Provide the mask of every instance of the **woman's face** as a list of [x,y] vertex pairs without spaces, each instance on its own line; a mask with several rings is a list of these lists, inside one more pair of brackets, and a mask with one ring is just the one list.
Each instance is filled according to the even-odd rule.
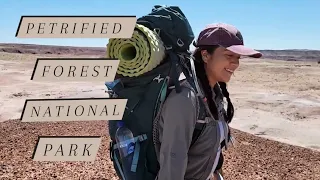
[[218,47],[212,54],[210,54],[206,51],[202,51],[201,53],[204,61],[206,65],[207,76],[211,81],[220,82],[229,82],[231,78],[231,76],[234,72],[239,66],[239,63],[240,55],[237,54],[226,49],[222,47]]

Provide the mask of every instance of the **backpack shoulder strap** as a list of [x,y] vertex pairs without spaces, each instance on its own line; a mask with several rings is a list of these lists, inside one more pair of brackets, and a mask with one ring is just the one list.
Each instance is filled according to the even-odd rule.
[[[204,121],[207,116],[206,110],[202,100],[200,97],[197,97],[196,102],[196,106],[197,106],[196,110],[197,116],[197,121],[195,125],[195,129],[194,130],[190,147],[195,143],[201,134],[203,130],[206,125],[206,123],[204,122],[199,122],[199,120],[203,120]],[[189,85],[187,80],[183,80],[180,85],[184,86],[188,88],[193,89],[192,85],[190,83]]]
[[[192,147],[197,140],[201,134],[206,125],[206,123],[201,123],[197,121],[195,127],[193,134],[192,141],[190,147]],[[201,97],[198,97],[197,102],[199,108],[196,109],[198,109],[197,116],[197,120],[205,120],[207,114],[204,106],[200,98]]]
[[[180,66],[182,73],[185,75],[186,79],[180,81],[178,80],[175,84],[175,88],[178,93],[181,92],[181,86],[183,86],[191,89],[196,92],[196,88],[194,84],[194,82],[187,72],[186,68],[182,65],[181,58],[183,59],[185,58],[171,52],[171,53],[168,54],[171,55],[171,58],[173,62],[174,62],[176,66],[174,67],[176,68]],[[196,100],[197,104],[197,110],[196,108],[197,114],[197,120],[193,134],[193,135],[190,147],[195,143],[201,134],[206,124],[205,122],[203,123],[198,122],[198,120],[205,120],[205,119],[207,116],[207,114],[205,106],[203,103],[203,100],[199,97],[197,96]],[[176,74],[179,73],[176,71],[174,75],[175,79],[179,79],[176,77],[180,77]],[[180,57],[180,62],[179,60]]]

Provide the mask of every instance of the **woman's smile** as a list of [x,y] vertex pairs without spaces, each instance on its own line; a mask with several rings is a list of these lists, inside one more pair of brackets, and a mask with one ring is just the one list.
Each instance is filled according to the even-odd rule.
[[224,69],[231,74],[235,71],[227,68]]

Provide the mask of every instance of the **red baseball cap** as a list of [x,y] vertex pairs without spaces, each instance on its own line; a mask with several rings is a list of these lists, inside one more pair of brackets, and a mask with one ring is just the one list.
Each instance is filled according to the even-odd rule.
[[196,42],[193,43],[196,48],[199,49],[198,47],[205,46],[218,45],[223,47],[235,53],[240,55],[245,56],[256,58],[258,58],[262,57],[262,53],[259,52],[255,50],[244,46],[243,38],[242,35],[239,30],[235,27],[231,25],[223,23],[217,23],[215,24],[211,24],[205,27],[205,29],[201,31]]

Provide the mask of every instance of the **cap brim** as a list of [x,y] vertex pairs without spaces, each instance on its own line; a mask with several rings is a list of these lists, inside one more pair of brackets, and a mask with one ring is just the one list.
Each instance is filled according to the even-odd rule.
[[245,56],[251,57],[254,58],[258,58],[262,57],[262,53],[259,52],[253,49],[246,47],[242,45],[235,45],[225,48],[228,49],[228,50],[240,55]]

